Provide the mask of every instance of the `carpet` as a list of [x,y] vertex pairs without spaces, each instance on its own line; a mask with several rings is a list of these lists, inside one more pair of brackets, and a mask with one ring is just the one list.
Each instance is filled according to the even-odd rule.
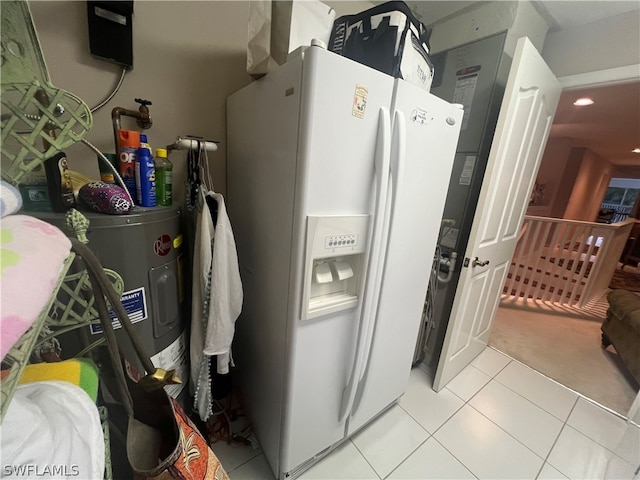
[[500,307],[497,312],[493,325],[489,345],[556,381],[604,406],[626,416],[635,397],[638,386],[627,371],[611,345],[606,349],[601,349],[601,321],[571,317],[549,313],[542,313],[512,308]]
[[636,271],[628,271],[616,269],[609,285],[609,289],[619,289],[637,292],[640,292],[640,273]]

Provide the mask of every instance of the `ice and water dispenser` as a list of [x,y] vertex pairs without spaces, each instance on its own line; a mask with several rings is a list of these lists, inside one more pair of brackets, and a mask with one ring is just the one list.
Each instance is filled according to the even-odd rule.
[[304,283],[301,319],[308,320],[356,306],[359,300],[358,293],[361,277],[365,264],[364,259],[367,246],[369,215],[353,215],[351,216],[307,216],[307,237],[306,242]]

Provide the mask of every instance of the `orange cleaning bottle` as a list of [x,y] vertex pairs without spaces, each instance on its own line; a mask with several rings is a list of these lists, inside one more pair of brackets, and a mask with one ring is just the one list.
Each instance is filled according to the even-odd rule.
[[140,146],[140,133],[136,131],[126,130],[118,130],[119,156],[118,161],[119,171],[121,176],[127,189],[137,205],[140,199],[137,199],[136,188],[135,168],[137,151]]

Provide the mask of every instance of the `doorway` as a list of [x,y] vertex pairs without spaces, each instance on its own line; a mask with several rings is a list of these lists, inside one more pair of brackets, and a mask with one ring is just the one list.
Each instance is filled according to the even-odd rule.
[[[640,84],[638,76],[639,69],[636,65],[635,69],[615,69],[559,79],[564,87],[537,181],[542,186],[540,198],[527,211],[528,215],[562,217],[566,214],[573,220],[595,221],[611,178],[640,178],[640,155],[631,152],[640,140],[636,135],[640,129],[637,113],[640,109]],[[626,413],[639,387],[618,359],[614,349],[603,350],[600,346],[600,325],[606,313],[606,291],[583,312],[542,310],[537,306],[518,310],[502,307],[498,309],[489,344],[599,403],[622,414]],[[579,109],[572,105],[575,99],[594,96],[594,106],[600,103],[599,111]],[[580,157],[581,162],[575,162],[576,153],[575,149],[594,152]],[[598,118],[605,123],[598,127],[593,125]],[[609,114],[602,112],[610,108],[615,110]],[[595,162],[596,157],[608,162]]]

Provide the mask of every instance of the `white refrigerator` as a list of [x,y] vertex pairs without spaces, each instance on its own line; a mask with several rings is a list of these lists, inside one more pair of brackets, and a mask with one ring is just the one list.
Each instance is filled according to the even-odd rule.
[[294,478],[397,401],[407,386],[463,112],[458,108],[414,86],[315,46],[305,50],[303,54],[227,98],[227,187],[228,209],[235,236],[244,291],[244,306],[237,323],[233,351],[248,416],[266,457],[277,478]]

